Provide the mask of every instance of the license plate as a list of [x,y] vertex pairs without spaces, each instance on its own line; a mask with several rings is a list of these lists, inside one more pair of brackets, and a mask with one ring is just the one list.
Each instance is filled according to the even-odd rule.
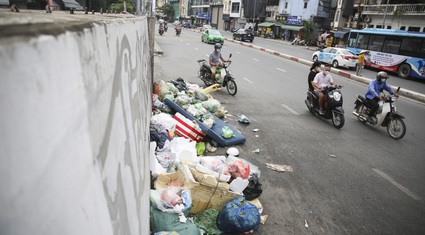
[[216,42],[220,42],[220,40],[213,40]]

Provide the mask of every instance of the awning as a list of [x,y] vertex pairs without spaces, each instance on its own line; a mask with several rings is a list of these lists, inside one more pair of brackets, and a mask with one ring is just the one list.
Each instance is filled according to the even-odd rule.
[[303,27],[304,26],[300,26],[286,25],[281,25],[282,30],[283,29],[286,29],[294,31],[298,31],[302,29]]
[[74,0],[62,0],[65,6],[65,8],[73,8],[77,10],[83,10],[83,8],[79,3]]
[[269,27],[274,25],[276,23],[268,22],[263,22],[257,25],[259,27]]
[[332,32],[334,33],[334,37],[339,38],[343,38],[345,34],[349,32],[348,30],[343,30],[339,31]]

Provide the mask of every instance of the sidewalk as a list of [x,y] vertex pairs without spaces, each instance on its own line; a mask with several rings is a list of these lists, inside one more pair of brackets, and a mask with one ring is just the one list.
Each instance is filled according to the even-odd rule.
[[[314,62],[294,57],[295,56],[285,54],[275,51],[254,45],[250,43],[234,40],[231,38],[224,37],[224,40],[228,41],[252,48],[280,57],[293,61],[310,66]],[[364,84],[368,85],[371,80],[366,78],[355,75],[343,70],[332,68],[330,72]],[[425,103],[425,95],[423,94],[412,91],[405,89],[399,90],[399,94],[403,96],[414,100],[420,102]],[[271,40],[279,43],[288,45],[292,45],[291,42],[287,41],[272,39],[264,39],[267,40]],[[163,54],[162,50],[155,41],[155,51],[159,50],[157,54]],[[198,29],[184,29],[194,32],[201,33]],[[306,49],[315,51],[317,47],[306,47]],[[396,91],[397,87],[391,87]]]

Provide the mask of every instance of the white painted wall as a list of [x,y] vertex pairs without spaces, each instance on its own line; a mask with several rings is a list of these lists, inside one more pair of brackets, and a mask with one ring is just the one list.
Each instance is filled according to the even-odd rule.
[[142,17],[135,17],[127,19],[115,19],[111,17],[79,31],[67,31],[56,36],[44,35],[24,37],[0,38],[0,186],[0,235],[68,235],[149,234],[149,133],[151,98],[151,79],[147,19]]
[[[320,0],[311,0],[307,1],[307,8],[304,8],[304,1],[300,0],[280,0],[279,7],[279,13],[283,14],[286,9],[286,14],[293,16],[299,16],[303,17],[301,18],[309,21],[311,16],[316,16],[318,12],[318,1]],[[285,10],[285,2],[288,2],[288,6]]]

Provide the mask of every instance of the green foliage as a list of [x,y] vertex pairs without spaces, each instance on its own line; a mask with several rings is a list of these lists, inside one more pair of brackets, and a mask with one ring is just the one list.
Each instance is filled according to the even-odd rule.
[[302,35],[302,39],[306,41],[308,41],[310,38],[311,34],[313,31],[315,26],[311,21],[307,20],[302,20],[303,24]]
[[119,13],[123,11],[124,11],[124,1],[126,2],[126,11],[129,12],[135,12],[136,8],[133,3],[134,2],[130,0],[119,0],[114,3],[111,3],[108,8],[110,10],[108,11],[115,12]]
[[162,14],[167,16],[169,18],[173,18],[174,14],[174,9],[171,5],[167,3],[162,6],[157,8],[157,12],[162,13]]

